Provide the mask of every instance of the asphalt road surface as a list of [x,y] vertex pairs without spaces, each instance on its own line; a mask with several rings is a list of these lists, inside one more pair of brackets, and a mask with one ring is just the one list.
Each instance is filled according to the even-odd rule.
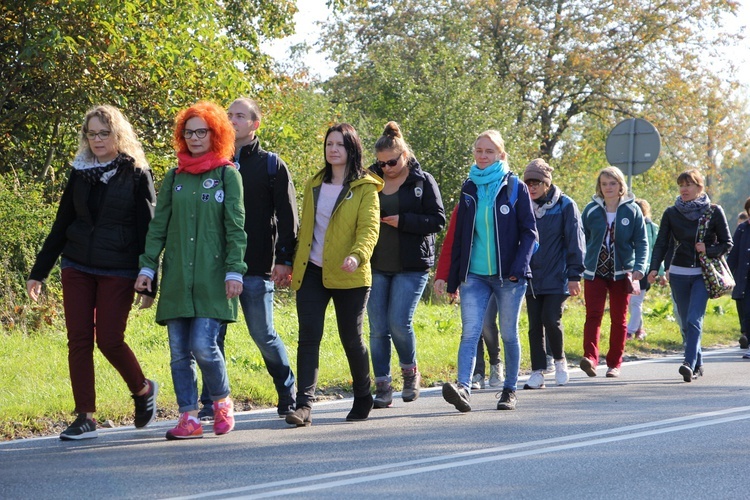
[[739,349],[706,351],[706,376],[686,384],[677,372],[682,358],[674,357],[623,364],[620,379],[606,379],[601,365],[595,379],[574,368],[569,385],[556,387],[553,375],[547,376],[545,390],[519,390],[517,411],[497,411],[494,388],[473,392],[471,413],[461,414],[443,400],[439,388],[424,389],[419,400],[407,404],[396,398],[392,409],[373,410],[368,422],[351,423],[344,421],[352,400],[318,403],[314,408],[311,428],[291,428],[271,410],[238,413],[236,430],[225,436],[214,436],[207,425],[203,439],[177,442],[164,440],[164,434],[175,422],[158,422],[141,431],[128,428],[100,430],[98,439],[67,443],[54,437],[0,443],[0,498],[268,498],[294,496],[309,498],[391,498],[636,499],[750,499],[750,360],[743,360]]

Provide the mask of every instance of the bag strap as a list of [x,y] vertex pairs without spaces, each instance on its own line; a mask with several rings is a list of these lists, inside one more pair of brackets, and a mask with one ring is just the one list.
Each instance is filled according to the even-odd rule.
[[716,204],[711,204],[704,214],[700,217],[699,221],[698,230],[698,242],[703,242],[705,238],[708,226],[716,207]]
[[269,178],[271,191],[273,191],[275,180],[278,170],[278,155],[272,152],[267,152],[267,171]]

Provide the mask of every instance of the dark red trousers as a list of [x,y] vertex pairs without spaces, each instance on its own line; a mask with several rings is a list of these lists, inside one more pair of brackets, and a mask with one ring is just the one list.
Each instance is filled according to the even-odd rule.
[[599,358],[599,345],[601,326],[608,293],[609,297],[610,321],[609,350],[606,357],[607,366],[611,368],[620,368],[625,347],[627,330],[627,315],[630,296],[626,279],[615,281],[596,276],[593,280],[584,280],[584,294],[586,310],[583,345],[584,351],[584,356],[597,365]]

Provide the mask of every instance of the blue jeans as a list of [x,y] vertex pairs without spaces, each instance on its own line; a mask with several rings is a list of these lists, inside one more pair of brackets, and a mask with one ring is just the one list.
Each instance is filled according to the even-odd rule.
[[[293,401],[295,394],[294,388],[295,380],[288,357],[286,347],[274,328],[273,311],[274,283],[259,276],[245,275],[243,279],[243,290],[239,298],[244,317],[251,337],[258,348],[264,360],[268,373],[272,378],[278,395],[290,395]],[[222,325],[217,341],[223,356],[226,332],[226,325]],[[204,405],[210,404],[211,399],[208,393],[207,385],[204,379],[201,401]]]
[[384,273],[372,270],[372,285],[367,306],[370,329],[370,346],[373,368],[376,382],[391,381],[390,365],[391,357],[391,339],[396,349],[402,370],[416,367],[416,339],[412,324],[415,311],[428,280],[428,272],[414,272]]
[[685,344],[685,353],[684,362],[690,364],[692,370],[702,365],[701,341],[703,321],[708,300],[708,293],[701,275],[688,275],[670,274],[670,280],[672,296],[677,306],[677,312],[680,317],[680,323]]
[[528,283],[523,277],[514,283],[508,280],[503,280],[497,276],[481,276],[469,273],[466,282],[460,284],[462,332],[458,355],[458,383],[470,391],[471,379],[475,364],[478,338],[481,334],[486,309],[493,292],[497,303],[501,338],[503,343],[506,374],[504,388],[515,391],[520,367],[521,350],[518,332],[518,323],[522,303]]
[[229,385],[224,358],[217,344],[217,337],[222,324],[220,320],[209,318],[180,318],[167,321],[171,359],[170,363],[173,382],[180,413],[191,411],[199,409],[198,400],[196,362],[200,368],[211,399],[216,401],[228,396],[230,392]]

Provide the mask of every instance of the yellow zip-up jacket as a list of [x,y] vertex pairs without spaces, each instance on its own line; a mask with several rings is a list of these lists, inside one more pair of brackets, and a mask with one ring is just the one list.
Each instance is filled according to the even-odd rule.
[[[371,286],[372,280],[370,260],[379,236],[380,220],[380,207],[378,193],[384,185],[383,180],[370,172],[363,177],[344,185],[334,207],[325,236],[323,252],[323,283],[326,288],[335,289],[348,289],[366,286]],[[300,229],[293,267],[292,289],[296,290],[300,288],[308,263],[313,237],[318,196],[323,178],[324,168],[311,178],[305,186]],[[341,269],[344,259],[350,255],[356,256],[360,264],[354,272],[347,272]]]

